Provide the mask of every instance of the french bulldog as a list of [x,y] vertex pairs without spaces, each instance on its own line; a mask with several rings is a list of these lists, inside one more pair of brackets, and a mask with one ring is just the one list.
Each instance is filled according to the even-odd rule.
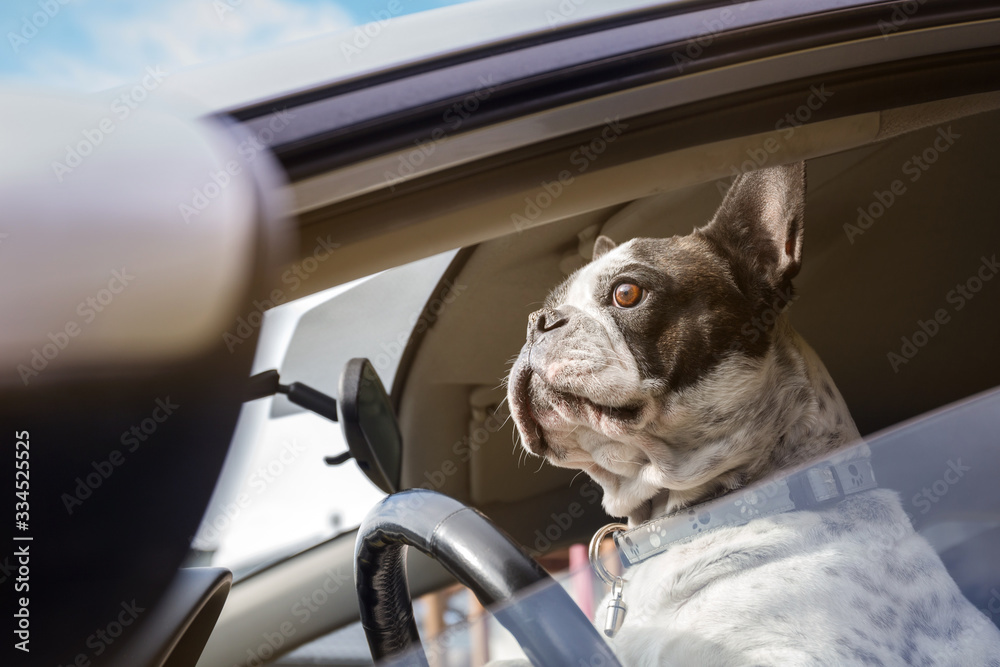
[[[866,453],[858,432],[845,402],[819,357],[791,326],[787,313],[802,260],[806,165],[799,163],[746,173],[736,179],[711,221],[687,235],[663,239],[635,238],[619,246],[603,235],[596,240],[592,261],[567,278],[529,318],[526,341],[508,376],[508,401],[523,448],[557,466],[585,470],[603,489],[605,511],[639,529],[655,518],[692,515],[709,500],[724,499],[753,484],[818,459],[860,461]],[[1000,631],[965,599],[929,543],[913,531],[896,492],[872,487],[820,508],[775,513],[693,534],[625,571],[623,601],[630,611],[610,642],[624,665],[1000,665]]]

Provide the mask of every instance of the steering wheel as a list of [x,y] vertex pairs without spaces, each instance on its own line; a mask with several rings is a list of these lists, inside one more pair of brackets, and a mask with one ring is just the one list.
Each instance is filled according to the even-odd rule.
[[[472,590],[484,607],[507,602],[493,612],[499,622],[511,632],[535,667],[559,667],[567,665],[621,665],[603,638],[559,584],[515,542],[484,515],[443,494],[417,488],[389,495],[371,510],[360,527],[355,548],[355,579],[364,629],[374,661],[401,656],[407,664],[427,666],[427,660],[420,643],[407,582],[405,555],[410,546],[438,560],[460,582]],[[530,591],[531,598],[514,604],[516,594]]]

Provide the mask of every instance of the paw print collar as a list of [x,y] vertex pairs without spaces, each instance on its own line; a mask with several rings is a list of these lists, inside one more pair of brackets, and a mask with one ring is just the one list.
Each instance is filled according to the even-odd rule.
[[667,551],[671,547],[691,540],[700,535],[722,527],[744,525],[757,518],[798,510],[808,510],[835,504],[850,495],[876,488],[877,484],[870,459],[863,457],[837,463],[823,462],[782,477],[664,516],[652,519],[630,530],[622,524],[611,524],[598,531],[591,543],[591,563],[600,576],[609,583],[607,571],[594,555],[601,539],[611,532],[623,565],[628,568]]

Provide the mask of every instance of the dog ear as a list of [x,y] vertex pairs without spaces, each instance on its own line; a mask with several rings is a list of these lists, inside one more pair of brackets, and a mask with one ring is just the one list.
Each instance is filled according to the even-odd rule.
[[773,289],[789,289],[801,266],[805,188],[805,162],[763,169],[740,175],[734,182],[711,222],[701,230],[702,234],[720,248],[733,262],[749,272],[753,278],[762,279]]
[[596,260],[608,252],[616,247],[616,243],[610,238],[601,234],[595,241],[592,254],[592,260]]

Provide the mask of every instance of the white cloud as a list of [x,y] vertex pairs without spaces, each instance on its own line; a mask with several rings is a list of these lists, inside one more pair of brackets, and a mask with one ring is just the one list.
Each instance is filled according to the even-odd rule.
[[142,67],[130,72],[118,71],[96,63],[84,60],[80,55],[62,51],[51,51],[32,58],[27,71],[22,77],[12,77],[26,79],[36,84],[49,85],[79,90],[87,92],[106,89],[137,77],[142,71]]
[[92,91],[135,80],[140,77],[146,66],[159,66],[171,72],[193,65],[235,57],[279,44],[346,29],[354,23],[347,11],[337,4],[307,4],[288,0],[230,0],[176,0],[170,3],[154,4],[123,2],[78,2],[74,13],[65,17],[74,21],[75,39],[61,44],[49,42],[44,50],[38,49],[26,63],[26,75],[34,82]]

